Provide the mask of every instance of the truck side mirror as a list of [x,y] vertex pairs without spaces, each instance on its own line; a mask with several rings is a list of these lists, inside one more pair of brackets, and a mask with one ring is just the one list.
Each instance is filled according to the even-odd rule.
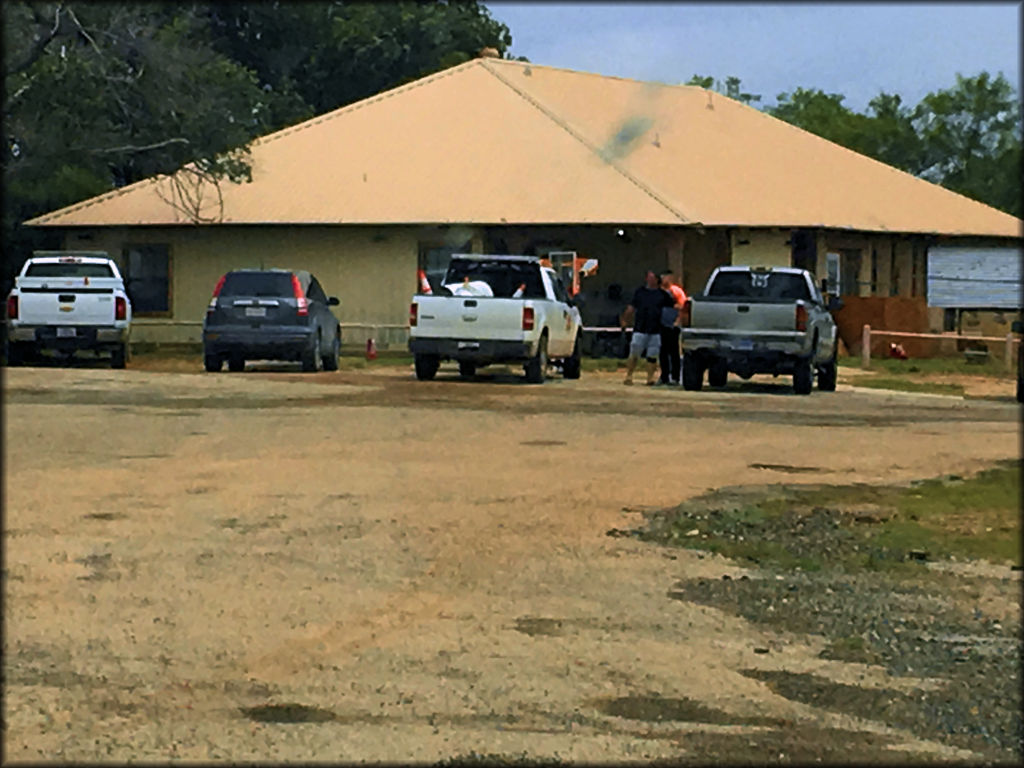
[[339,306],[340,302],[338,298],[333,296],[328,298],[327,304],[330,306]]

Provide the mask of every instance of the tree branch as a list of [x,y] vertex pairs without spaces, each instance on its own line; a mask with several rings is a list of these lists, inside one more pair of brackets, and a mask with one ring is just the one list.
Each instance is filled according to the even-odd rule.
[[129,152],[138,153],[161,148],[173,144],[190,144],[188,139],[181,137],[176,137],[148,145],[140,146],[128,145],[117,147],[91,150],[91,154],[111,154]]
[[[58,4],[55,13],[54,26],[37,40],[21,59],[17,61],[5,70],[5,76],[10,76],[28,69],[40,58],[48,45],[57,35],[60,30],[61,13],[63,9],[63,5]],[[37,13],[37,20],[42,21],[41,14]]]

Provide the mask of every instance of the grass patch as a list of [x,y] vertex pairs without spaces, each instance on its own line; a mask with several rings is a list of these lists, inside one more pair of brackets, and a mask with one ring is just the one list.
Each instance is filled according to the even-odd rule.
[[1020,518],[1021,461],[1003,462],[968,479],[952,476],[929,479],[906,486],[773,486],[768,489],[722,489],[650,516],[640,538],[665,544],[713,552],[737,560],[789,570],[817,571],[828,568],[856,571],[913,569],[923,560],[957,558],[1021,564]]
[[872,376],[859,378],[853,382],[854,386],[861,387],[920,393],[960,396],[964,396],[964,387],[958,384],[923,381],[906,378],[900,378],[893,376]]
[[[872,357],[870,371],[881,372],[893,375],[905,375],[909,376],[935,374],[980,375],[1002,378],[1012,378],[1014,374],[1006,370],[1001,344],[995,354],[990,354],[988,359],[980,363],[969,363],[962,357],[943,357],[902,360],[888,358]],[[839,357],[838,361],[839,367],[859,368],[862,360],[859,356]]]
[[612,372],[625,367],[625,361],[615,358],[583,358],[581,362],[581,369],[585,371],[599,371]]

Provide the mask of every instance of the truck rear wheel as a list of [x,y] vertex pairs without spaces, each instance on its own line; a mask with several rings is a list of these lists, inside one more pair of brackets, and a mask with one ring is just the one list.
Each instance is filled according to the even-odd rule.
[[123,343],[113,349],[111,356],[111,369],[123,369],[126,367],[127,355],[127,344]]
[[697,358],[693,355],[689,353],[683,353],[681,376],[684,390],[691,391],[700,391],[702,386],[704,371],[703,367]]
[[718,388],[726,386],[728,373],[728,369],[723,361],[717,361],[708,368],[708,382],[710,386]]
[[793,385],[795,393],[799,395],[807,395],[811,393],[813,380],[813,368],[810,359],[801,359],[796,362],[796,367],[793,373]]
[[547,351],[547,335],[542,335],[538,348],[537,353],[524,367],[526,381],[529,383],[539,384],[544,382],[546,374],[548,362]]
[[475,376],[477,368],[476,362],[468,361],[459,361],[458,365],[460,376],[464,379],[471,379]]
[[7,366],[14,367],[19,366],[24,364],[26,357],[26,352],[24,342],[17,342],[7,341],[5,345],[6,359]]
[[581,374],[581,348],[579,335],[577,335],[574,344],[572,355],[563,361],[563,378],[571,380],[579,379]]
[[416,378],[421,381],[432,380],[435,376],[439,367],[440,360],[437,355],[421,354],[414,355],[414,363]]
[[245,358],[239,353],[234,353],[228,356],[228,369],[232,372],[239,372],[244,371],[245,365]]
[[837,361],[835,355],[825,364],[819,367],[817,374],[818,390],[831,392],[835,391],[837,382]]

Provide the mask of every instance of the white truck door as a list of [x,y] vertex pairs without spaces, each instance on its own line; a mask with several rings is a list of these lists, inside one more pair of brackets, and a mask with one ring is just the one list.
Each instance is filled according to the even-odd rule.
[[548,301],[549,353],[550,357],[565,357],[572,353],[574,318],[567,291],[555,272],[546,268],[541,271],[544,277],[546,294],[552,298]]

